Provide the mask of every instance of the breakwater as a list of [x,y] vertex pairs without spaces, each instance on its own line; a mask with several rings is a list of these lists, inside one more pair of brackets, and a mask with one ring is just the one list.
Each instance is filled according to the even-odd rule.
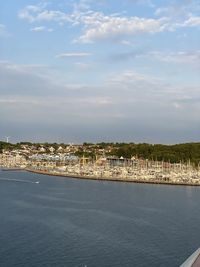
[[200,186],[200,185],[199,183],[185,182],[165,181],[163,180],[153,180],[139,179],[135,179],[124,177],[106,177],[102,176],[102,177],[91,176],[87,176],[75,174],[76,175],[71,174],[55,172],[53,172],[42,170],[38,170],[34,169],[26,168],[26,171],[39,174],[46,175],[70,178],[81,179],[91,180],[106,181],[125,182],[133,183],[152,184],[170,185],[183,186]]

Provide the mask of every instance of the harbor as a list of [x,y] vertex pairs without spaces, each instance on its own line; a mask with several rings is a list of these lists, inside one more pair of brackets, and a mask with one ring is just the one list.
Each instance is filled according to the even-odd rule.
[[61,153],[57,155],[37,154],[26,157],[22,155],[9,153],[0,155],[0,165],[3,170],[26,170],[32,172],[49,175],[69,177],[99,180],[105,180],[127,182],[161,184],[174,185],[185,185],[200,186],[200,170],[199,166],[195,166],[188,161],[187,163],[173,163],[161,161],[156,161],[145,159],[141,159],[133,156],[131,159],[110,157],[98,157],[94,160],[86,157],[76,157],[73,155],[69,156]]

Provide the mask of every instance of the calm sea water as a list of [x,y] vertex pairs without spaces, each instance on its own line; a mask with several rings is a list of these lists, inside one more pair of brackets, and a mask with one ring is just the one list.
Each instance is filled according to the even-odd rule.
[[14,172],[0,171],[0,267],[27,267],[32,266],[65,267],[130,267],[134,266],[163,267],[179,266],[190,254],[200,246],[200,188],[194,187],[137,184],[110,182],[101,182],[39,175],[26,172]]

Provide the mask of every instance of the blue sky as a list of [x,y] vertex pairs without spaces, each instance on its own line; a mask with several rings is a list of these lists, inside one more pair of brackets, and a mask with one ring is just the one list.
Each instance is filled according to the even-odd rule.
[[0,120],[1,124],[0,139],[4,139],[8,134],[13,142],[25,140],[35,141],[76,142],[123,141],[161,143],[175,143],[193,141],[199,141],[200,125],[200,47],[200,1],[190,0],[163,1],[153,0],[102,0],[98,1],[90,0],[70,0],[66,1],[44,0],[37,1],[21,0],[16,1],[9,0],[0,2]]

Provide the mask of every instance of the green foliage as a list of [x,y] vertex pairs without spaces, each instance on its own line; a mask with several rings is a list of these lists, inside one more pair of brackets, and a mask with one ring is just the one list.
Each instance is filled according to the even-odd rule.
[[95,144],[91,143],[85,142],[84,141],[83,146],[93,146]]
[[2,153],[3,149],[11,150],[15,148],[15,144],[14,146],[13,144],[1,141],[0,142],[0,153]]
[[197,166],[200,161],[200,143],[189,143],[173,145],[165,145],[157,144],[155,145],[143,143],[144,144],[123,144],[123,146],[116,147],[109,153],[119,157],[122,156],[126,158],[130,158],[132,156],[136,156],[140,158],[157,160],[160,161],[168,161],[172,163],[178,162],[183,161],[181,162],[186,162],[189,160],[195,164]]
[[78,151],[74,153],[76,157],[77,156],[81,158],[82,157],[84,157],[94,159],[95,157],[95,153],[91,152]]

